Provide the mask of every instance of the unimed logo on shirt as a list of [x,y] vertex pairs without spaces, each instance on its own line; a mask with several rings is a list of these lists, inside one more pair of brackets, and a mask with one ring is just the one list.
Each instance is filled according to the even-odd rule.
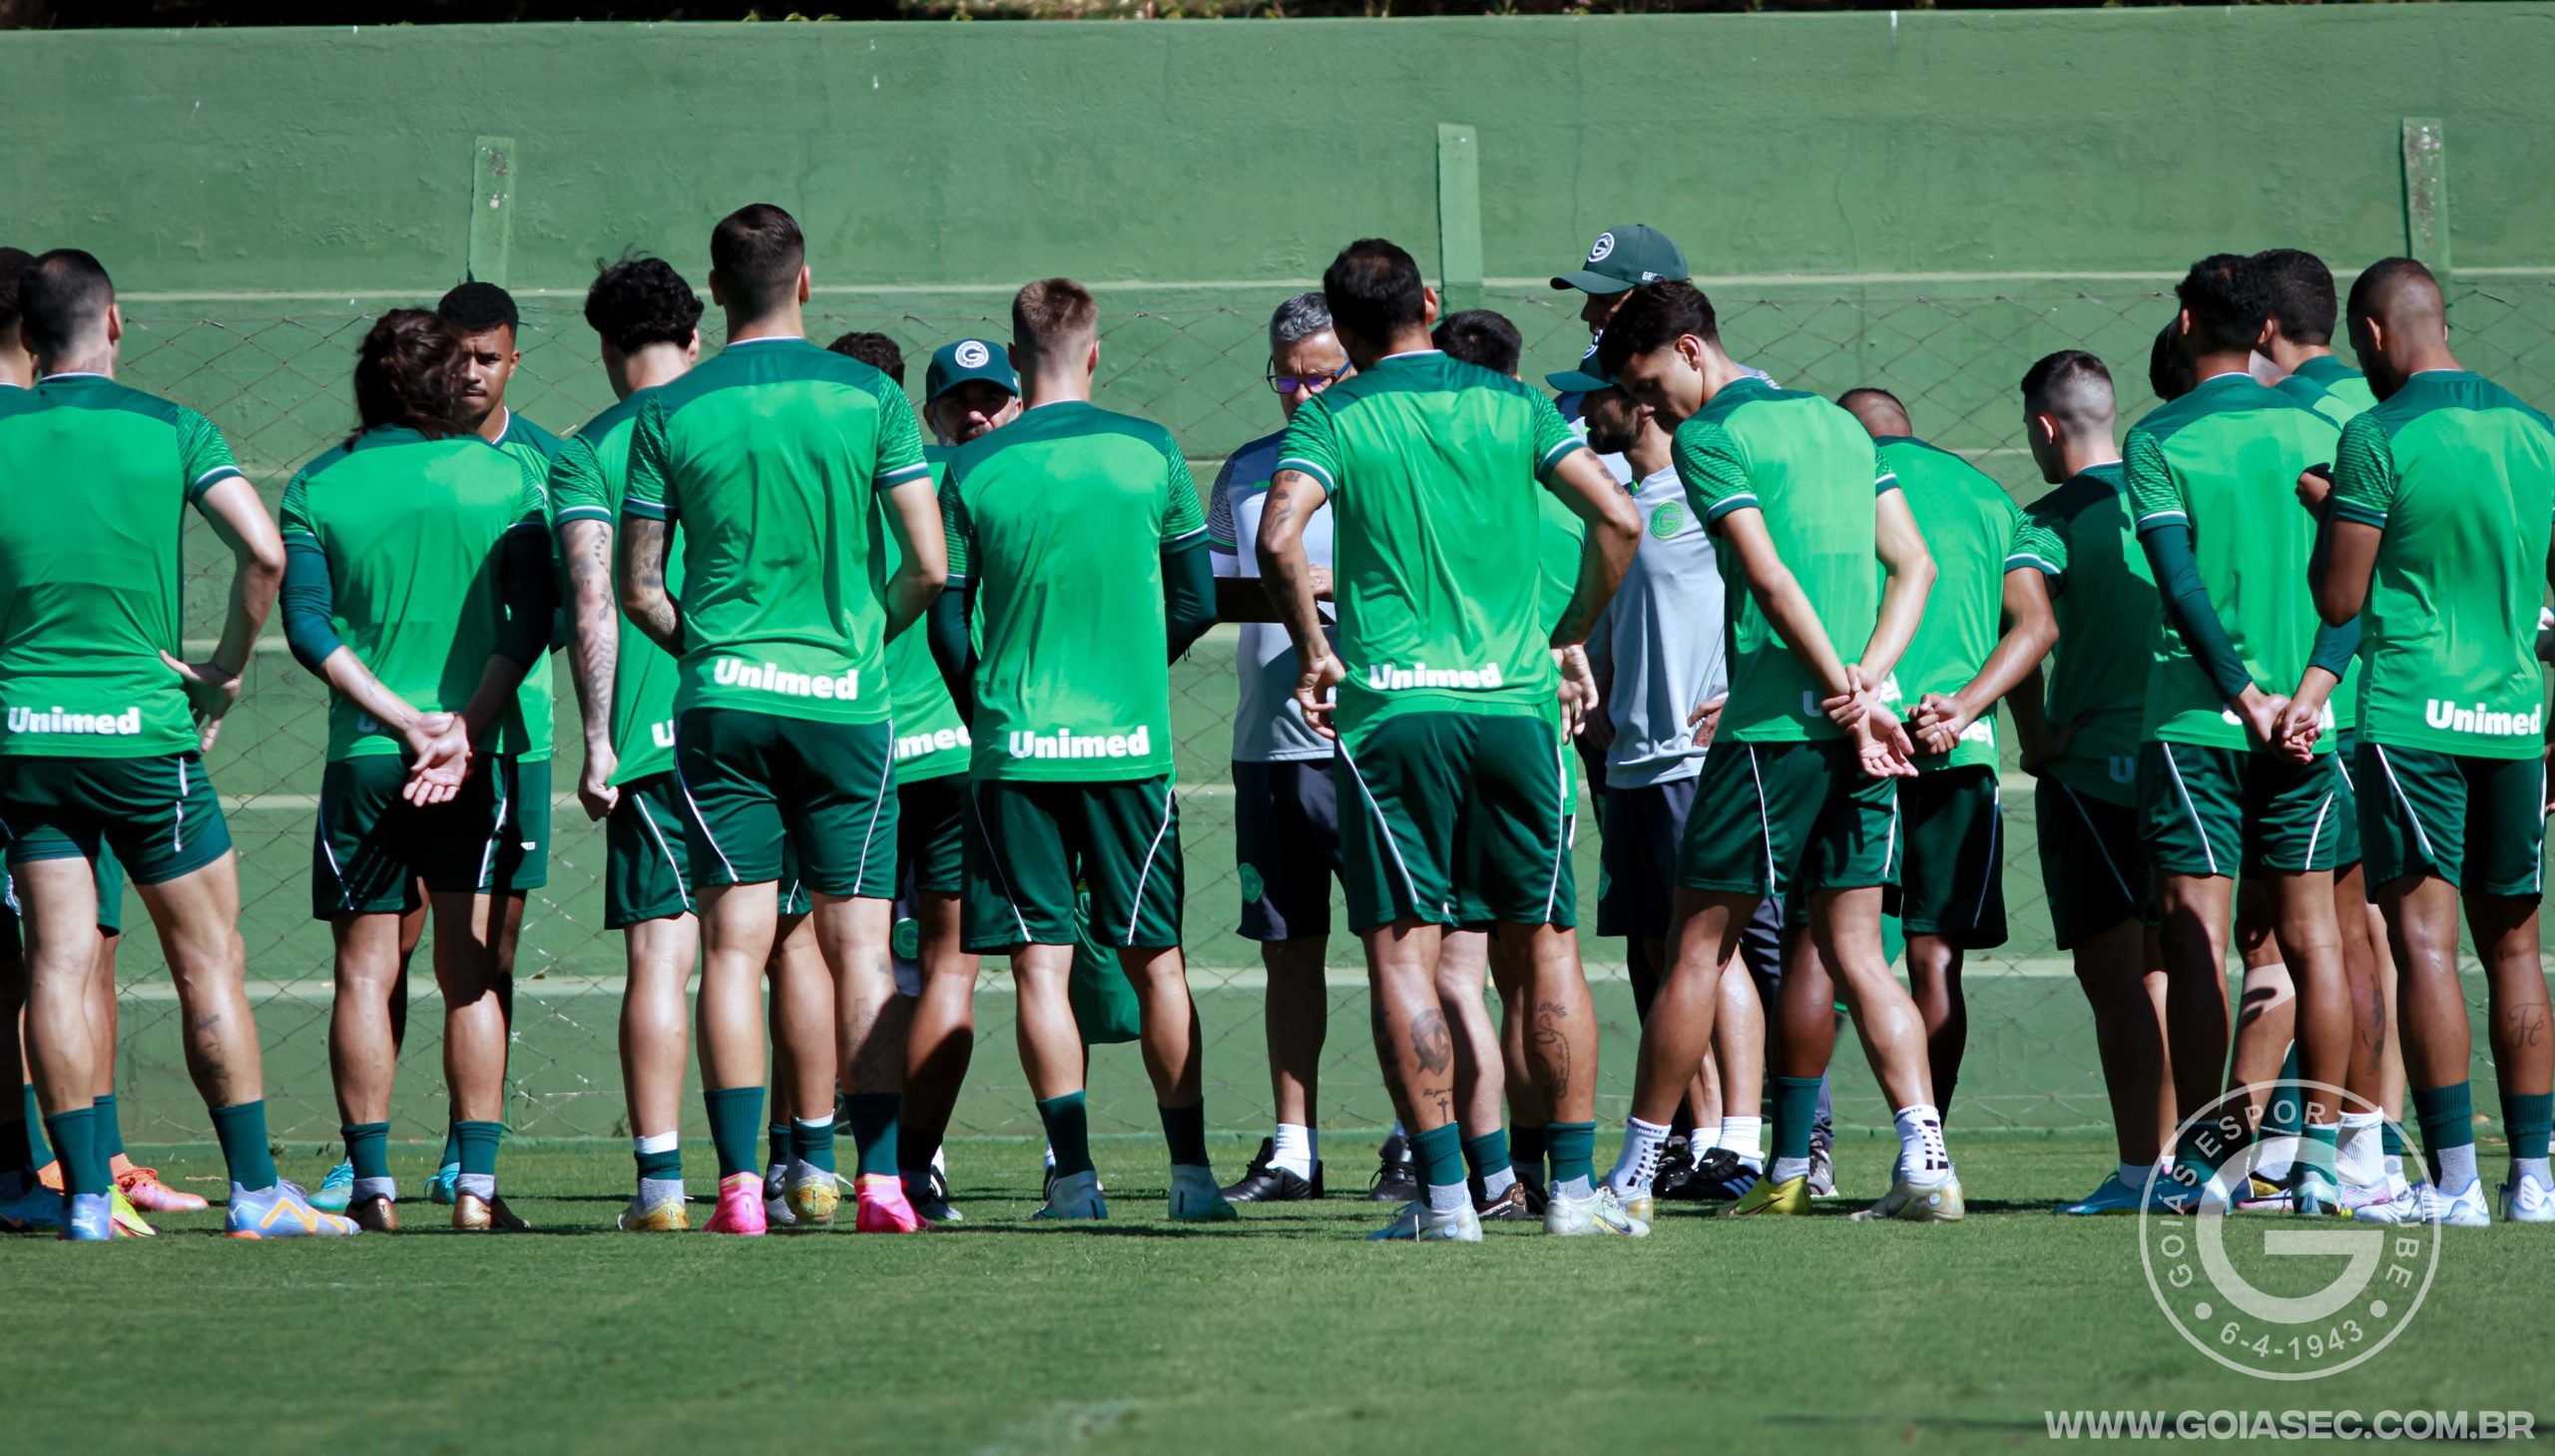
[[55,705],[50,711],[11,706],[6,713],[7,729],[13,733],[115,736],[120,735],[139,735],[143,730],[142,711],[138,706],[117,714],[72,714]]
[[1008,732],[1008,753],[1016,759],[1047,758],[1067,759],[1144,757],[1150,754],[1150,728],[1139,727],[1130,733],[1077,733],[1063,728],[1050,732],[1015,730]]
[[797,698],[852,702],[858,697],[859,675],[855,669],[838,676],[820,676],[788,671],[768,662],[757,665],[730,658],[720,658],[714,666],[714,681],[718,686],[743,688]]
[[1421,689],[1497,689],[1504,685],[1501,666],[1492,661],[1474,669],[1435,669],[1419,662],[1405,667],[1393,664],[1372,664],[1365,671],[1364,684],[1370,691],[1387,692]]
[[2483,704],[2462,705],[2435,698],[2425,701],[2425,722],[2430,728],[2490,736],[2514,737],[2518,736],[2537,737],[2543,733],[2543,709],[2535,706],[2525,713],[2495,712]]
[[899,762],[933,752],[973,746],[971,736],[965,728],[942,728],[935,731],[898,735],[894,741],[893,758]]

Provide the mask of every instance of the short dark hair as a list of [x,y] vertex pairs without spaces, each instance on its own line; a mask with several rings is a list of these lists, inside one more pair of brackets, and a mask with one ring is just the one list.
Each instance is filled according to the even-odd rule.
[[905,363],[899,345],[888,335],[876,332],[855,330],[843,333],[826,345],[829,350],[864,362],[879,370],[900,386],[905,383]]
[[19,303],[21,274],[33,260],[32,255],[21,249],[10,246],[0,246],[0,341],[15,339],[20,315]]
[[1836,398],[1838,406],[1851,411],[1857,398],[1870,398],[1882,401],[1912,428],[1912,415],[1902,400],[1888,389],[1877,386],[1858,386],[1845,391]]
[[1692,335],[1717,344],[1719,340],[1717,314],[1707,295],[1686,280],[1664,280],[1637,286],[1626,293],[1625,298],[1599,337],[1599,365],[1605,377],[1619,377],[1626,360],[1667,346],[1680,336]]
[[1420,325],[1425,318],[1424,281],[1415,259],[1397,244],[1382,239],[1361,239],[1341,249],[1322,276],[1322,291],[1335,328],[1349,331],[1370,345],[1381,346],[1399,331]]
[[402,425],[434,437],[462,433],[460,380],[467,361],[461,326],[423,309],[395,309],[380,316],[359,343],[353,378],[353,392],[362,429]]
[[2178,330],[2179,319],[2169,319],[2160,331],[2151,347],[2148,372],[2151,390],[2160,400],[2169,402],[2189,393],[2196,383],[2192,364],[2181,348],[2181,335]]
[[694,335],[705,304],[672,264],[653,256],[627,255],[618,262],[598,264],[598,275],[587,293],[583,317],[616,350],[626,355],[656,343],[688,344]]
[[799,271],[804,263],[804,241],[798,226],[786,210],[759,202],[737,210],[715,226],[711,245],[712,266],[732,308],[751,317],[792,301]]
[[19,322],[24,348],[40,359],[56,359],[103,329],[106,313],[116,299],[108,272],[94,255],[77,248],[58,248],[32,258],[19,272],[18,298]]
[[464,335],[484,333],[502,326],[520,332],[520,315],[514,299],[506,289],[493,283],[472,279],[447,290],[438,303],[434,312]]
[[2196,354],[2250,350],[2259,340],[2270,311],[2270,291],[2263,273],[2248,257],[2235,254],[2215,254],[2194,263],[2176,289],[2177,299],[2193,318],[2189,345]]
[[2337,309],[2335,282],[2327,265],[2314,254],[2298,248],[2272,248],[2253,255],[2251,262],[2260,275],[2266,292],[2269,316],[2279,321],[2283,335],[2293,343],[2328,345],[2334,330]]
[[1502,375],[1516,375],[1523,348],[1523,337],[1513,321],[1491,309],[1469,309],[1442,318],[1431,334],[1432,343],[1452,357]]
[[2410,289],[2421,289],[2427,295],[2425,301],[2444,313],[2444,296],[2433,273],[2426,265],[2411,257],[2395,256],[2381,259],[2367,267],[2355,280],[2349,292],[2349,312],[2353,318],[2390,315],[2399,296]]
[[1097,336],[1098,318],[1097,302],[1086,288],[1069,278],[1053,277],[1032,282],[1019,290],[1011,304],[1012,346],[1016,364],[1023,355],[1029,360],[1029,368],[1088,337]]
[[2107,367],[2100,358],[2082,349],[2059,349],[2035,362],[2022,378],[2019,389],[2027,407],[2038,405],[2072,432],[2098,426],[2117,417],[2114,383]]

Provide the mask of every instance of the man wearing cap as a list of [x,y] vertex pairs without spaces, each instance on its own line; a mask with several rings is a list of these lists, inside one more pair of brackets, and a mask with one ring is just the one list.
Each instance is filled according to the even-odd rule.
[[1551,277],[1551,286],[1557,290],[1577,289],[1587,295],[1579,314],[1593,335],[1601,332],[1629,290],[1646,283],[1667,279],[1684,280],[1690,276],[1684,252],[1664,234],[1646,225],[1636,224],[1608,229],[1591,243],[1583,267]]

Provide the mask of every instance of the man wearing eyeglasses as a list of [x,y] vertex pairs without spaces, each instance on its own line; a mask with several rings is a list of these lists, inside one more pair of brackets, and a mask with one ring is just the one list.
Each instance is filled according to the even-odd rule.
[[[1301,1201],[1323,1196],[1315,1129],[1317,1075],[1326,1019],[1324,972],[1332,876],[1339,868],[1338,821],[1330,775],[1331,743],[1305,726],[1292,695],[1300,667],[1285,630],[1273,622],[1243,622],[1238,657],[1240,696],[1234,727],[1233,761],[1243,936],[1260,942],[1267,973],[1267,1041],[1276,1108],[1276,1131],[1240,1181],[1224,1192],[1235,1203]],[[1268,380],[1285,417],[1352,370],[1321,293],[1312,290],[1285,299],[1271,317]],[[1255,540],[1283,430],[1244,444],[1227,460],[1209,495],[1210,556],[1218,577],[1258,578]],[[1329,598],[1331,558],[1330,517],[1325,507],[1307,524],[1305,540],[1317,597]],[[1386,1157],[1385,1170],[1408,1178],[1406,1158]],[[1388,1191],[1397,1202],[1415,1197],[1415,1185]]]

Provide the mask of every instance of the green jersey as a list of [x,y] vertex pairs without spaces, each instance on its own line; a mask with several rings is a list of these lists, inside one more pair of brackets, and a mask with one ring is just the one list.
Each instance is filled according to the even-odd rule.
[[2389,398],[2353,420],[2341,433],[2329,513],[2382,531],[2363,618],[2360,728],[2371,741],[2470,756],[2525,759],[2543,749],[2543,680],[2534,647],[2555,509],[2555,436],[2547,416],[2471,372],[2444,370],[2415,373]]
[[[472,698],[494,652],[504,616],[499,544],[510,530],[546,530],[544,482],[521,460],[472,435],[432,439],[404,427],[373,428],[314,459],[290,480],[283,495],[279,523],[286,543],[312,546],[326,558],[333,632],[389,691],[423,712],[460,712]],[[344,696],[331,692],[328,760],[403,753],[403,740]],[[514,714],[479,744],[501,754],[524,751],[524,726]]]
[[[1745,378],[1725,387],[1675,432],[1674,461],[1691,503],[1712,531],[1734,510],[1759,510],[1776,552],[1800,586],[1841,660],[1851,663],[1860,655],[1876,624],[1881,592],[1877,560],[1875,499],[1900,485],[1872,439],[1852,415],[1819,396]],[[1746,575],[1733,563],[1724,569],[1729,692],[1716,740],[1794,741],[1843,737],[1821,707],[1824,695],[1808,670],[1780,638],[1750,590]]]
[[[1923,615],[1895,671],[1899,700],[1912,709],[1926,694],[1954,694],[1974,679],[2001,637],[2004,576],[2021,515],[2002,486],[1958,456],[1911,437],[1885,437],[1877,441],[1882,466],[1894,474],[1938,572]],[[1914,760],[1920,772],[1998,763],[1993,706],[1966,729],[1950,754],[1919,753]]]
[[884,670],[884,607],[870,558],[878,495],[929,479],[915,417],[901,389],[875,368],[793,336],[739,340],[681,378],[646,393],[632,440],[624,514],[681,524],[684,533],[682,606],[686,647],[678,671],[677,710],[724,708],[786,718],[850,724],[882,723],[892,712]]
[[[673,769],[677,662],[618,610],[619,562],[615,551],[613,567],[617,645],[611,731],[617,766],[611,782],[623,784]],[[624,399],[591,420],[564,441],[549,468],[549,502],[555,527],[563,529],[572,521],[586,520],[616,526],[626,497],[630,448],[645,390]],[[678,527],[672,534],[665,574],[669,594],[681,598],[683,535]]]
[[1554,493],[1538,490],[1537,495],[1540,520],[1539,587],[1538,619],[1548,635],[1560,624],[1575,593],[1586,525]]
[[972,773],[980,778],[1100,781],[1146,778],[1173,772],[1167,627],[1161,555],[1166,546],[1203,536],[1206,523],[1186,460],[1167,429],[1076,400],[1027,409],[1017,420],[962,447],[949,459],[941,493],[952,582],[974,588],[982,646],[976,677]]
[[[886,644],[886,667],[891,691],[895,772],[899,782],[924,780],[969,771],[972,741],[967,725],[961,720],[929,647],[927,630],[919,623]],[[901,550],[887,519],[888,504],[881,500],[873,552],[881,591],[901,564]],[[927,446],[924,451],[935,493],[942,486],[948,462],[957,452],[953,447]]]
[[2329,354],[2308,359],[2275,386],[2279,391],[2329,419],[2338,428],[2377,402],[2362,373]]
[[1285,432],[1276,469],[1300,471],[1322,484],[1333,512],[1334,588],[1344,678],[1338,691],[1338,722],[1350,728],[1411,710],[1542,717],[1556,713],[1557,691],[1541,567],[1550,531],[1538,496],[1554,488],[1559,464],[1585,446],[1542,392],[1432,349],[1388,356],[1299,406]]
[[[528,743],[520,757],[535,761],[551,759],[555,750],[555,690],[548,652],[528,667],[518,695]],[[559,437],[508,409],[506,422],[495,444],[542,483],[546,514],[551,508],[547,486],[551,466],[563,444]],[[555,647],[566,642],[564,607],[548,646]],[[562,576],[563,568],[552,536],[554,579]]]
[[2054,733],[2075,726],[2065,747],[2042,771],[2085,795],[2124,805],[2134,805],[2139,743],[2161,608],[2151,567],[2133,529],[2120,463],[2091,466],[2030,505],[2018,530],[2006,569],[2034,568],[2048,576],[2058,634],[2048,677],[2045,717]]
[[242,474],[220,432],[194,411],[94,374],[56,374],[31,389],[0,389],[0,482],[6,482],[7,503],[0,511],[0,705],[6,709],[0,753],[44,756],[145,757],[194,751],[199,741],[188,697],[161,653],[181,656],[180,591],[184,513],[222,481]]
[[[2330,461],[2339,430],[2329,419],[2240,372],[2213,377],[2133,425],[2125,444],[2124,478],[2139,532],[2188,524],[2202,583],[2229,639],[2255,685],[2273,696],[2293,693],[2305,669],[2319,625],[2305,574],[2316,523],[2297,502],[2296,481],[2306,466]],[[2144,726],[2149,738],[2243,749],[2253,745],[2249,730],[2169,622],[2160,625]]]

